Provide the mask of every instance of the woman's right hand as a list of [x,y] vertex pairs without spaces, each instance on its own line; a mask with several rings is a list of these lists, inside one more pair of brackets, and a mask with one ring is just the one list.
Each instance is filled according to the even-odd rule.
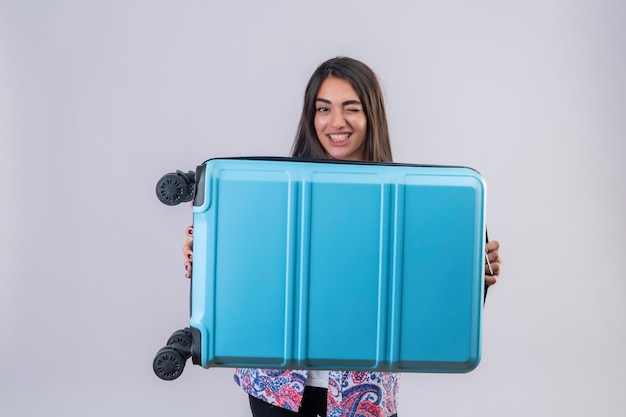
[[186,227],[186,240],[182,250],[184,256],[185,276],[187,278],[191,278],[192,272],[192,266],[193,254],[192,250],[193,236],[193,226]]

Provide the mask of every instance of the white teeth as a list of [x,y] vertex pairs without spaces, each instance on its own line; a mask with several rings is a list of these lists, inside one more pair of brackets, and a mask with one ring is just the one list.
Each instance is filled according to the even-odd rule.
[[349,134],[345,133],[347,134],[331,134],[329,135],[330,139],[337,141],[340,140],[344,140],[348,139],[349,135]]

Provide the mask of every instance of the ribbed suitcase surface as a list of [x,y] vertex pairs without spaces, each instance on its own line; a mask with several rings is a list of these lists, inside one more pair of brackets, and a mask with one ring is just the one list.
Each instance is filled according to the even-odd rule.
[[485,223],[485,183],[478,173],[470,168],[291,160],[287,158],[256,159],[211,159],[199,167],[197,190],[193,208],[194,250],[190,327],[200,334],[200,364],[205,367],[226,366],[395,371],[410,372],[468,372],[480,361]]

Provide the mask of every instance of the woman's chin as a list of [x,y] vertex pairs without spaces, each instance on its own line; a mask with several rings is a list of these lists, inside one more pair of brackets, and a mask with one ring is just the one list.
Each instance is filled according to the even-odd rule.
[[335,149],[330,152],[326,152],[331,159],[344,160],[363,160],[362,155],[358,152],[355,151],[351,152],[347,150],[341,149]]

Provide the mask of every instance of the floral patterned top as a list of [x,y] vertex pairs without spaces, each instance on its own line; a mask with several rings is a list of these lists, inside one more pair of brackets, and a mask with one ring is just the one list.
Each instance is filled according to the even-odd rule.
[[[388,417],[397,413],[397,396],[400,376],[396,373],[329,371],[327,417]],[[307,370],[261,369],[240,368],[236,370],[234,378],[236,383],[247,393],[271,404],[297,412],[301,402],[308,375]]]

